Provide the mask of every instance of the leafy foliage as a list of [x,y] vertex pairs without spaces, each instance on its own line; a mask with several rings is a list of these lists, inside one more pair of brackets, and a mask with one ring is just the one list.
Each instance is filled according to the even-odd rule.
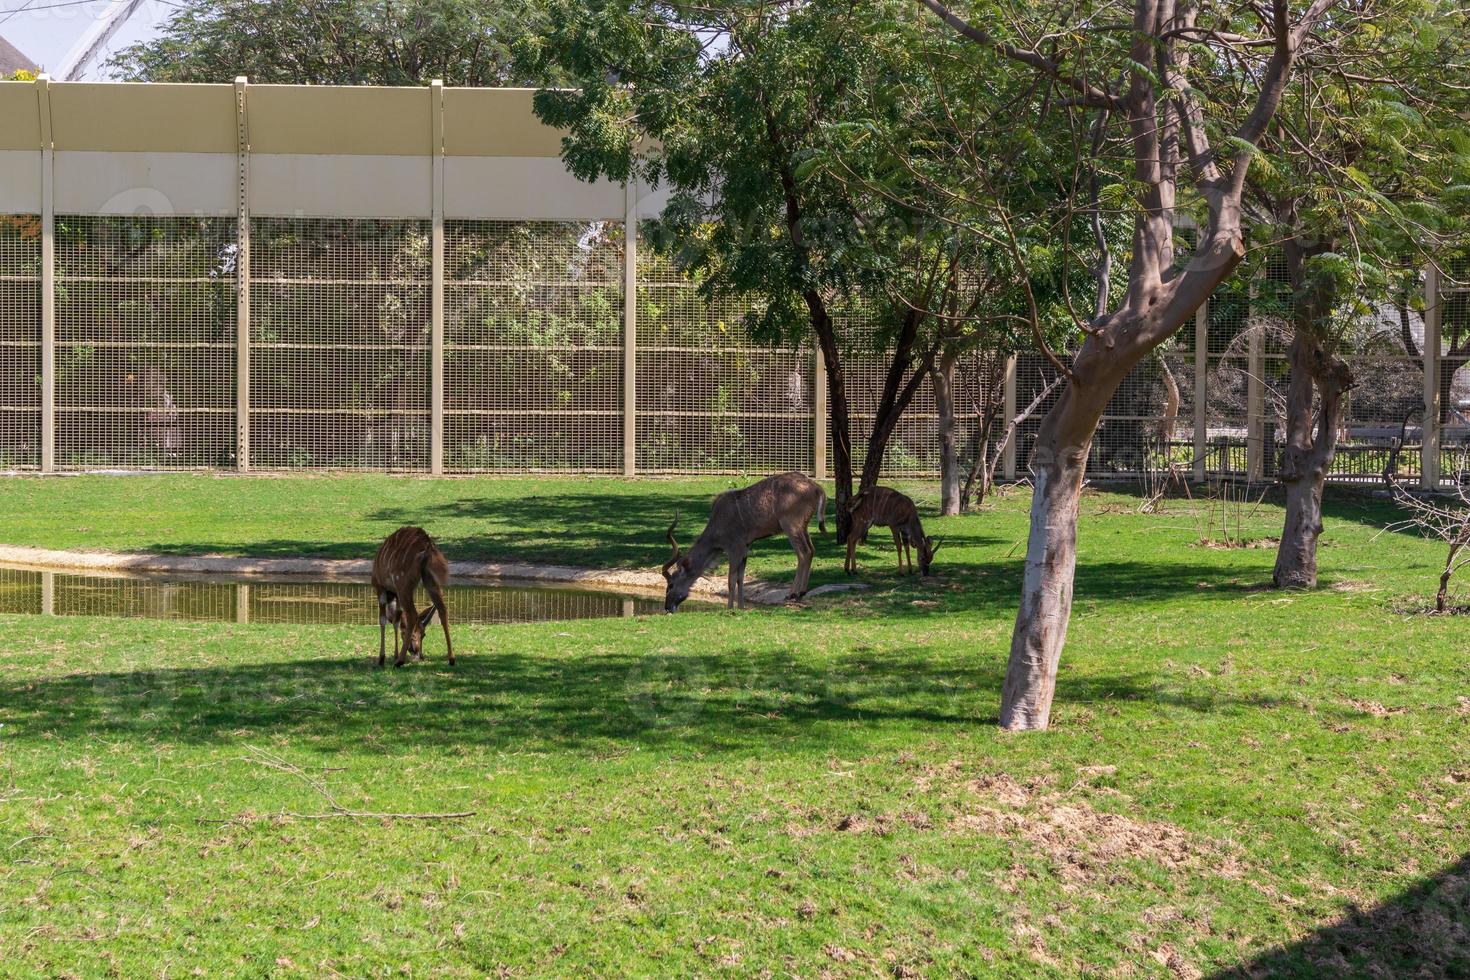
[[128,79],[177,82],[227,82],[241,74],[259,83],[421,85],[437,77],[452,85],[475,86],[530,84],[551,80],[519,73],[511,49],[514,38],[537,21],[540,6],[528,0],[503,0],[492,5],[460,0],[185,0],[158,38],[139,43],[121,51],[111,63]]

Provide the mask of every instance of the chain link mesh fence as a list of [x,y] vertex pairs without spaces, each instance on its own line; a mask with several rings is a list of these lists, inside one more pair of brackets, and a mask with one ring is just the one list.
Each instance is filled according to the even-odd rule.
[[41,320],[40,295],[41,224],[35,216],[0,216],[0,469],[32,469],[40,465],[41,408],[40,373]]
[[235,394],[234,281],[230,251],[235,239],[235,222],[229,219],[58,216],[56,240],[56,459],[63,469],[228,467],[233,464]]
[[622,467],[622,407],[623,233],[619,223],[457,221],[446,225],[446,313],[445,390],[446,469],[459,472],[620,472]]
[[[233,218],[60,216],[56,226],[56,458],[59,469],[230,468],[236,465],[236,226]],[[422,220],[256,218],[251,221],[251,461],[259,469],[426,471],[431,467],[431,228]],[[448,221],[445,230],[444,470],[465,473],[616,473],[624,470],[623,227],[619,222],[475,221]],[[814,468],[815,363],[810,347],[753,342],[743,327],[748,306],[724,297],[709,300],[666,259],[642,247],[637,272],[635,470],[646,473],[763,473]],[[1209,306],[1204,392],[1196,392],[1195,332],[1188,326],[1129,375],[1109,405],[1090,452],[1093,478],[1133,478],[1194,468],[1196,399],[1204,397],[1203,468],[1212,478],[1272,477],[1284,439],[1288,364],[1285,269],[1275,261],[1218,289]],[[1365,483],[1419,478],[1424,424],[1424,283],[1407,282],[1396,295],[1366,298],[1343,331],[1355,385],[1347,397],[1332,480]],[[32,469],[40,463],[41,226],[38,216],[0,216],[0,469]],[[1470,302],[1464,267],[1449,264],[1441,296],[1441,474],[1451,480],[1470,466]],[[855,467],[860,469],[888,367],[871,314],[849,312],[842,322]],[[930,476],[938,470],[938,407],[926,380],[889,439],[884,475]],[[965,468],[988,410],[1000,406],[1000,375],[977,353],[959,363],[955,376],[955,436]],[[1038,353],[1017,358],[1017,409],[1028,407],[1054,372]],[[1041,419],[1055,393],[1018,429],[1017,469],[1024,473]],[[1008,422],[996,412],[993,440]]]
[[667,259],[640,248],[637,305],[637,469],[646,473],[730,473],[811,470],[813,463],[813,357],[808,349],[760,345],[748,339],[742,322],[749,308],[722,297],[709,302]]
[[251,227],[251,461],[265,469],[427,470],[429,466],[431,250],[428,221],[406,220],[254,218]]

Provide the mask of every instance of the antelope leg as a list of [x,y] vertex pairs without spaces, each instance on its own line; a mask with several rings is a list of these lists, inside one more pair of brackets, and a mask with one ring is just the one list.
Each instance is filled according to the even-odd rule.
[[455,660],[447,616],[447,609],[442,592],[438,586],[430,581],[426,581],[425,587],[441,622],[446,642],[448,665],[455,666]]
[[800,598],[805,592],[805,583],[809,575],[811,561],[814,551],[804,527],[797,526],[786,529],[789,541],[797,557],[797,567],[788,599]]
[[804,596],[809,590],[809,584],[812,564],[815,553],[815,547],[808,528],[802,527],[801,538],[804,548],[804,554],[801,559],[799,571],[798,597]]

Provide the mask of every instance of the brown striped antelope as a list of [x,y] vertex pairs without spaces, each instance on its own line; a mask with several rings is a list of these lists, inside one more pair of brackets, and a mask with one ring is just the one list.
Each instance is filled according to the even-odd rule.
[[750,543],[785,532],[799,560],[789,599],[796,599],[806,594],[815,549],[807,526],[815,513],[821,531],[825,532],[826,491],[817,483],[799,472],[789,472],[769,477],[747,488],[723,492],[714,498],[707,527],[686,553],[682,553],[674,536],[677,516],[666,533],[673,553],[662,569],[666,584],[665,611],[674,613],[707,568],[723,553],[728,561],[728,608],[744,608],[744,577]]
[[[443,628],[450,666],[455,663],[444,597],[448,576],[448,562],[430,536],[422,528],[406,526],[392,533],[380,547],[373,564],[372,583],[377,595],[380,614],[380,667],[386,663],[385,638],[387,624],[392,621],[395,634],[395,666],[403,666],[409,654],[422,661],[422,644],[425,630],[437,610]],[[420,615],[416,609],[414,593],[421,582],[432,604]]]
[[874,526],[885,526],[891,529],[898,557],[899,571],[904,571],[905,554],[908,553],[908,572],[914,571],[911,547],[917,547],[919,554],[919,570],[921,575],[928,575],[933,557],[940,546],[940,542],[925,535],[914,502],[907,496],[888,487],[877,486],[855,497],[849,509],[852,519],[847,542],[847,553],[844,569],[851,576],[857,569],[855,551],[858,544],[865,542],[868,529]]

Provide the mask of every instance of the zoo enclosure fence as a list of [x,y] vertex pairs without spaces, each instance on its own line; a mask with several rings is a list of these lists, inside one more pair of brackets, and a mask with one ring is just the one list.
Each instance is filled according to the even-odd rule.
[[[810,349],[759,345],[744,336],[738,303],[706,299],[629,231],[661,210],[663,197],[635,185],[577,182],[559,161],[560,134],[535,120],[528,90],[334,88],[285,86],[58,83],[42,80],[1,84],[0,184],[0,467],[46,471],[127,468],[342,469],[444,472],[733,473],[798,468],[824,477],[829,457],[823,365]],[[1223,291],[1160,357],[1141,364],[1113,400],[1092,451],[1091,472],[1131,478],[1178,470],[1196,476],[1270,476],[1285,358],[1252,293]],[[1353,362],[1360,375],[1335,479],[1377,480],[1391,452],[1401,472],[1431,485],[1458,468],[1465,427],[1439,403],[1458,401],[1459,342],[1440,339],[1444,291],[1431,271],[1403,330],[1383,303],[1383,342]],[[1031,401],[1041,377],[1038,359],[1022,357],[993,372],[973,358],[957,384],[959,441],[969,443],[985,400],[1001,400],[1007,417]],[[894,435],[886,465],[888,475],[926,475],[937,470],[937,412],[927,384]],[[873,326],[854,317],[847,384],[859,452],[876,409],[884,361],[869,345]],[[1005,459],[1005,476],[1024,466],[1033,420]]]

